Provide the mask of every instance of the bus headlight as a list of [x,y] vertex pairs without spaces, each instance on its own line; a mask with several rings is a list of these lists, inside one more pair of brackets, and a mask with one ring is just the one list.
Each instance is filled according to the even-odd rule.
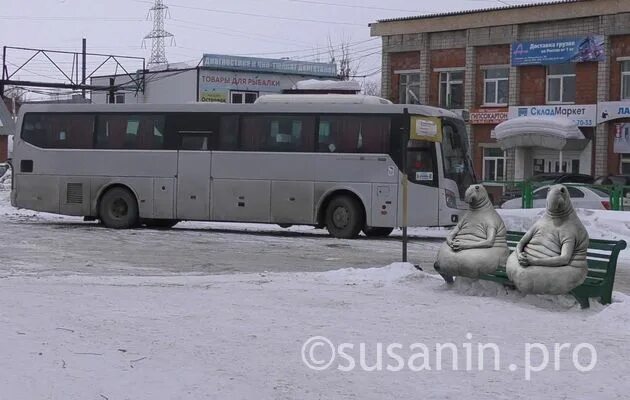
[[455,209],[457,208],[456,195],[455,193],[447,189],[445,189],[445,198],[447,207]]

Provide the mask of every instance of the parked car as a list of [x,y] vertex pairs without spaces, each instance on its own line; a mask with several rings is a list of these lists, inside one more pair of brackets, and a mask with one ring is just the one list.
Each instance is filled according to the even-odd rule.
[[[609,194],[604,190],[590,187],[574,186],[567,186],[572,203],[575,208],[597,209],[610,210],[610,201]],[[546,185],[533,191],[533,208],[546,208],[546,199],[550,185]],[[507,201],[502,204],[501,208],[508,209],[517,209],[522,208],[522,197],[518,197]]]
[[[563,183],[589,184],[593,184],[595,180],[592,176],[584,174],[562,173],[543,173],[535,175],[528,180],[535,187],[554,184]],[[501,198],[501,204],[514,199],[522,197],[521,188],[514,188],[512,189],[506,189]]]
[[9,170],[9,165],[6,163],[0,163],[0,178],[2,178],[5,173]]
[[594,182],[594,178],[590,175],[573,173],[545,173],[541,174],[538,174],[529,179],[529,181],[535,184],[549,184],[570,183],[591,184]]

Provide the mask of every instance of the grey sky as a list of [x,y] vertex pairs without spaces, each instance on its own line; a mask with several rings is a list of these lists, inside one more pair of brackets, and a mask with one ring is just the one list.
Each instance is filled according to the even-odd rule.
[[[368,24],[378,19],[457,10],[500,6],[504,4],[521,4],[541,2],[526,0],[386,0],[230,0],[165,0],[170,7],[170,18],[166,22],[165,29],[175,35],[176,46],[167,47],[168,62],[186,61],[195,64],[203,53],[236,54],[277,58],[286,57],[301,59],[327,61],[325,45],[329,35],[336,44],[346,38],[353,43],[352,50],[360,61],[359,73],[377,73],[380,63],[380,40],[370,40]],[[80,51],[82,36],[88,39],[88,51],[145,57],[149,58],[151,43],[147,42],[147,49],[141,48],[142,38],[152,29],[152,22],[146,19],[152,0],[0,0],[0,45],[34,47],[74,51]],[[42,79],[46,76],[60,80],[60,74],[50,70],[41,57],[19,74],[21,79]],[[12,52],[8,60],[18,65],[26,55]],[[58,61],[63,64],[72,62],[62,57]],[[329,21],[325,22],[298,21],[294,19]]]

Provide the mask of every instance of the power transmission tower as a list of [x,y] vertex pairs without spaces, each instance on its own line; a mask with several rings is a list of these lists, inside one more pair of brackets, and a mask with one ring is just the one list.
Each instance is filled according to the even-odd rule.
[[164,30],[164,21],[169,15],[168,6],[165,5],[163,0],[155,0],[153,7],[149,10],[148,19],[153,19],[153,30],[144,37],[143,44],[144,46],[144,40],[151,39],[152,45],[151,56],[148,65],[151,66],[163,64],[167,64],[167,61],[165,49],[165,38],[171,38],[171,46],[174,41],[174,35]]

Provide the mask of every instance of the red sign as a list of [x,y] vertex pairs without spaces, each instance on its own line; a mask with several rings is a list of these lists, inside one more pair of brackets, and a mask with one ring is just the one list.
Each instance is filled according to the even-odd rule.
[[498,108],[496,109],[481,109],[473,110],[470,114],[470,124],[498,124],[507,120],[508,120],[508,110],[505,108]]

